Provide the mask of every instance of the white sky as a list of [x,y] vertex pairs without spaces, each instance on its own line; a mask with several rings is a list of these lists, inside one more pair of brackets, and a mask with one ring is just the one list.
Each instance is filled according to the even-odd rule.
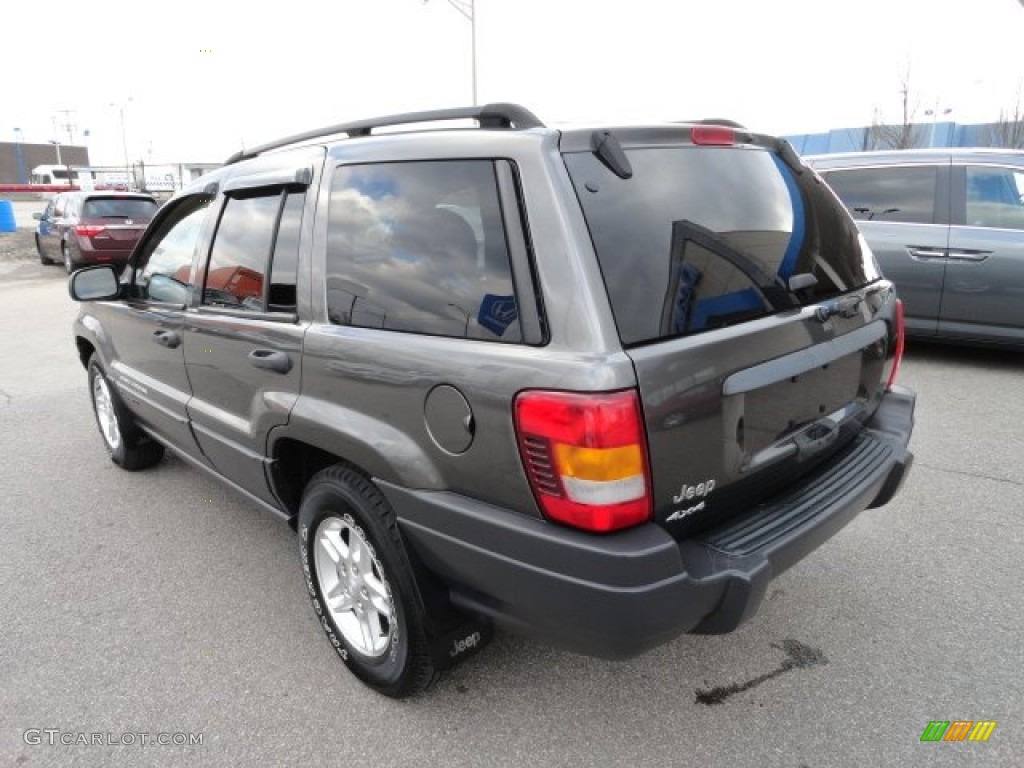
[[[899,120],[901,80],[909,65],[912,97],[922,122],[925,109],[953,110],[946,120],[987,122],[1015,104],[1024,73],[1024,0],[703,0],[476,0],[479,101],[519,101],[547,122],[731,117],[766,133],[801,133],[868,124],[876,107],[886,118]],[[125,125],[129,158],[155,162],[220,161],[239,148],[322,125],[381,114],[470,104],[470,24],[443,0],[296,0],[276,2],[73,0],[6,0],[0,12],[0,140],[14,140],[16,126],[26,141],[45,142],[55,137],[53,122],[66,122],[59,110],[72,110],[78,144],[86,128],[93,163],[121,164],[124,156],[117,103],[127,102]]]

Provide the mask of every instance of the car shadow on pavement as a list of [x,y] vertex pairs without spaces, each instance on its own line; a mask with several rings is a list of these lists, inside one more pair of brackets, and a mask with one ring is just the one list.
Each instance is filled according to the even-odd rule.
[[969,346],[965,344],[948,343],[911,339],[906,342],[906,360],[912,362],[924,362],[957,366],[978,366],[997,369],[1014,370],[1024,368],[1024,349],[1018,348],[987,346]]

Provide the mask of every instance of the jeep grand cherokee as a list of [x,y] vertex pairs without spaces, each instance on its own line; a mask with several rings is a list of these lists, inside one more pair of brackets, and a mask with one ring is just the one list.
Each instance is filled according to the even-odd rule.
[[[403,696],[429,685],[436,672],[484,644],[493,625],[526,632],[583,653],[612,658],[633,656],[684,632],[725,633],[755,614],[769,580],[816,548],[864,509],[889,502],[907,471],[915,395],[894,385],[902,349],[902,307],[841,203],[785,142],[732,125],[702,123],[550,129],[522,106],[499,104],[347,122],[240,153],[168,202],[152,221],[124,274],[102,266],[75,273],[70,292],[84,303],[74,332],[103,440],[113,462],[129,470],[152,466],[168,448],[297,528],[301,567],[318,623],[353,674],[385,695]],[[478,126],[426,130],[418,123],[473,119]]]

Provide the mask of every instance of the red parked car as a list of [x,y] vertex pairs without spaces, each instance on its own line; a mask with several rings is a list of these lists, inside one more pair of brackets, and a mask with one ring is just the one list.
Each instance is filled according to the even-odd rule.
[[134,246],[159,207],[157,201],[148,194],[105,191],[78,191],[57,194],[49,203],[44,212],[33,214],[38,221],[35,239],[40,261],[44,264],[62,261],[69,273],[80,267],[92,264],[126,265]]

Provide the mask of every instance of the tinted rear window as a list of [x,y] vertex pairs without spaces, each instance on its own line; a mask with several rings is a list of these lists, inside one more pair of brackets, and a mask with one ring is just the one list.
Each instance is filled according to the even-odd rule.
[[[761,148],[684,146],[626,149],[634,175],[622,180],[605,168],[592,153],[570,153],[564,157],[585,214],[623,344],[635,344],[723,327],[841,294],[877,279],[877,272],[852,221],[825,186],[809,171],[798,176],[776,155]],[[803,273],[814,275],[817,285],[793,294],[786,287],[789,277]]]
[[892,167],[823,171],[822,175],[835,192],[839,196],[855,219],[870,221],[889,221],[909,223],[933,223],[935,219],[935,208],[937,168],[933,166],[916,167]]
[[158,207],[154,201],[143,199],[91,198],[84,203],[81,218],[120,218],[145,220],[153,217]]

